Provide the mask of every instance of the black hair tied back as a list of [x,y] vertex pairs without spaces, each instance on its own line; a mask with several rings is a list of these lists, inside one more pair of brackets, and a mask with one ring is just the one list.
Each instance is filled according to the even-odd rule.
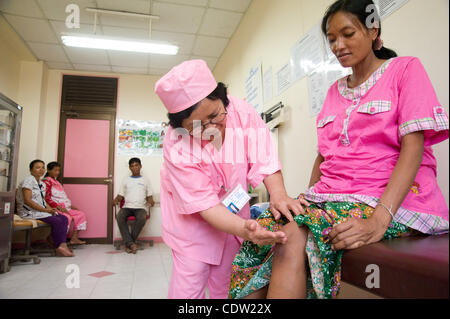
[[48,171],[49,171],[55,168],[56,167],[61,167],[61,166],[58,162],[54,161],[47,164],[47,174],[46,172],[45,177],[48,177],[49,176]]
[[[379,32],[378,36],[381,37],[381,20],[377,10],[372,0],[338,0],[331,5],[326,12],[323,18],[321,26],[322,31],[326,36],[327,32],[327,25],[330,18],[335,14],[339,12],[344,12],[349,13],[357,17],[360,22],[366,29],[368,28],[366,24],[367,21],[374,20],[378,23],[379,28]],[[382,59],[388,59],[393,58],[398,56],[396,52],[383,46],[378,50],[374,49],[374,53],[377,58]],[[370,8],[374,8],[374,10],[370,10]]]

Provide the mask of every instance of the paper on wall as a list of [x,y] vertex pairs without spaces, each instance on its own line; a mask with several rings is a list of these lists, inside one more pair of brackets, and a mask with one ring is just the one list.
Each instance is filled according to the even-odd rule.
[[374,0],[374,2],[377,7],[381,20],[384,20],[394,12],[401,8],[402,6],[408,2],[408,0]]
[[323,39],[319,25],[316,25],[298,41],[294,45],[291,50],[291,58],[290,62],[292,70],[292,78],[294,82],[301,79],[305,76],[309,74],[315,69],[321,65],[324,60],[323,43]]
[[311,117],[315,116],[319,114],[321,110],[326,97],[327,91],[327,84],[326,73],[319,69],[311,73],[308,77],[308,83],[310,102],[310,113]]
[[260,62],[251,68],[247,76],[245,84],[246,96],[246,101],[256,109],[258,113],[263,113],[263,101],[262,78],[262,63]]
[[269,101],[273,98],[273,74],[272,67],[269,68],[269,69],[264,72],[263,77],[264,98],[264,103],[265,103]]
[[324,103],[329,89],[336,81],[350,74],[351,74],[351,68],[343,68],[335,57],[328,60],[315,70],[308,76],[308,83],[310,103],[310,116],[313,117],[318,115],[322,109]]
[[290,63],[287,63],[280,69],[276,72],[276,80],[277,96],[278,96],[288,89],[292,83],[291,78],[291,72]]

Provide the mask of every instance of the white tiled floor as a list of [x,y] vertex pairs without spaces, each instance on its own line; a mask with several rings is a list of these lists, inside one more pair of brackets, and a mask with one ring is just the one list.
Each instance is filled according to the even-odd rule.
[[[114,250],[113,245],[88,245],[74,250],[75,257],[71,258],[47,257],[42,257],[39,265],[15,263],[11,265],[11,269],[8,273],[0,274],[0,298],[83,298],[104,298],[163,299],[167,298],[168,287],[172,264],[171,251],[164,243],[157,243],[152,247],[147,247],[143,250],[139,250],[136,255],[128,254],[123,251],[118,254],[106,254]],[[66,273],[66,267],[71,264],[79,265],[80,275],[80,288],[67,288],[65,282],[70,273]],[[96,272],[107,271],[115,274],[99,278],[88,275]]]

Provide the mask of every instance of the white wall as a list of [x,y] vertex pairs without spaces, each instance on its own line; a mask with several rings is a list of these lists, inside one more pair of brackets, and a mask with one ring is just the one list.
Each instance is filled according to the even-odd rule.
[[37,61],[36,60],[26,47],[22,41],[1,15],[0,17],[0,92],[14,101],[17,101],[19,90],[19,86],[21,67],[21,62],[24,61]]
[[[327,7],[332,4],[333,0],[254,0],[214,70],[216,79],[229,85],[230,94],[245,98],[245,78],[248,71],[256,62],[263,61],[263,72],[271,66],[274,72],[289,61],[291,48],[296,41],[315,25],[319,24]],[[448,88],[449,84],[449,40],[448,19],[449,5],[448,0],[410,0],[406,5],[386,19],[382,24],[383,32],[382,37],[386,46],[394,49],[401,55],[412,55],[420,58],[428,72],[442,104],[448,112],[449,98]],[[317,150],[317,142],[315,119],[310,117],[307,81],[303,79],[293,85],[279,97],[275,97],[264,106],[268,108],[281,101],[292,110],[290,120],[279,129],[279,150],[287,189],[292,197],[307,189],[313,164]],[[448,140],[435,148],[438,161],[438,180],[448,204],[449,196],[449,186],[448,169],[449,157]]]
[[18,182],[24,179],[25,176],[29,175],[29,163],[40,156],[39,147],[44,143],[39,133],[40,131],[41,121],[44,119],[45,97],[44,87],[46,86],[47,68],[43,61],[38,62],[22,61],[20,74],[19,89],[16,102],[23,107],[22,116],[22,127],[20,137],[20,141],[18,165]]

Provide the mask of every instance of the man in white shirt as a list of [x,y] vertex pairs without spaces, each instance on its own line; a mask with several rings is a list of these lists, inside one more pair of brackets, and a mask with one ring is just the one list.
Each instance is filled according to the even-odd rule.
[[[124,199],[124,204],[117,215],[116,218],[123,240],[125,244],[127,253],[136,253],[138,248],[136,244],[136,241],[146,221],[146,213],[145,206],[148,205],[153,208],[154,204],[151,185],[149,180],[141,175],[142,164],[139,158],[133,158],[129,160],[129,168],[132,174],[123,179],[119,192],[113,202],[114,205],[119,205]],[[136,220],[130,233],[127,222],[127,217],[134,216]]]

